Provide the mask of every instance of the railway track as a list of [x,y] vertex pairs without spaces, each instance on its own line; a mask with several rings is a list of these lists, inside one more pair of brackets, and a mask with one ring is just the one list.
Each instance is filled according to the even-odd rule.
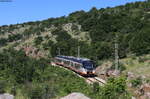
[[[98,84],[102,86],[107,83],[106,82],[106,81],[98,77],[85,77],[80,75],[75,72],[72,72],[78,75],[79,77],[85,79],[88,83],[93,84],[95,82],[100,83]],[[54,65],[64,69],[68,70],[70,70],[62,66],[56,65]]]
[[101,85],[107,84],[106,83],[106,81],[98,77],[86,77],[88,78],[84,78],[90,83],[92,83],[96,82],[100,84]]

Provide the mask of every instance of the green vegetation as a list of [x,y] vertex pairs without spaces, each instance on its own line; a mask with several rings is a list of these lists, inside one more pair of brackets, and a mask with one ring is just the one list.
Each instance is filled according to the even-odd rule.
[[1,38],[0,41],[0,46],[2,46],[6,45],[7,40],[5,38]]
[[[121,71],[122,71],[126,70],[126,66],[122,63],[119,63],[118,69]],[[115,69],[115,63],[113,63],[111,67],[111,69]]]
[[[88,88],[90,88],[84,81],[84,80],[80,78],[76,75],[71,72],[65,70],[58,67],[53,67],[47,64],[50,62],[44,59],[40,59],[38,60],[27,57],[24,52],[20,51],[16,51],[12,49],[8,49],[10,50],[5,50],[4,53],[0,53],[0,76],[1,74],[0,79],[1,83],[0,88],[0,92],[2,93],[6,91],[8,91],[12,93],[17,93],[16,95],[17,99],[21,99],[18,96],[18,90],[21,90],[21,94],[25,97],[29,97],[32,99],[41,99],[41,97],[51,97],[62,96],[66,95],[71,92],[78,91],[83,91],[81,92],[86,93],[88,92]],[[6,87],[2,85],[4,85],[3,81],[5,81]],[[86,90],[81,90],[81,89],[85,89]]]
[[142,84],[142,79],[141,78],[138,78],[131,80],[132,86],[135,87],[136,87]]
[[121,78],[115,78],[117,79],[111,78],[109,79],[108,82],[104,87],[102,91],[102,96],[101,94],[102,98],[103,99],[130,99],[131,97],[127,91],[126,88],[126,82],[125,78],[121,77],[123,78],[119,77]]
[[[26,98],[33,99],[48,99],[60,97],[64,96],[72,92],[80,92],[85,94],[86,95],[95,99],[110,99],[114,99],[114,96],[117,99],[124,96],[124,95],[129,97],[129,95],[126,91],[126,82],[124,78],[111,78],[105,86],[101,87],[96,83],[92,86],[87,84],[84,80],[72,72],[58,67],[55,67],[48,65],[49,61],[42,59],[36,60],[38,59],[33,59],[25,55],[25,53],[21,51],[16,51],[12,49],[8,49],[10,50],[6,50],[2,53],[0,53],[0,76],[0,93],[9,92],[16,96],[16,99],[28,99]],[[104,98],[105,96],[109,96],[105,98]]]
[[127,92],[126,87],[126,78],[122,77],[118,77],[120,78],[109,78],[109,79],[106,85],[101,87],[96,86],[99,84],[94,83],[93,86],[93,90],[92,94],[93,94],[95,95],[91,97],[94,99],[131,99],[131,97],[129,93]]
[[37,38],[36,37],[34,42],[36,46],[41,44],[42,40],[43,42],[43,37],[39,36]]
[[[111,78],[105,86],[99,87],[97,83],[94,83],[93,86],[87,84],[83,79],[78,77],[71,72],[57,67],[53,67],[49,65],[50,59],[48,59],[58,55],[58,50],[60,50],[62,56],[63,55],[77,56],[77,47],[80,46],[81,57],[89,58],[95,61],[111,59],[114,57],[114,42],[117,34],[118,38],[119,48],[119,57],[127,59],[121,60],[122,64],[121,63],[119,67],[121,71],[130,71],[136,74],[143,74],[149,77],[149,63],[148,61],[150,58],[139,57],[150,53],[150,14],[150,2],[146,1],[142,2],[129,3],[123,6],[119,6],[112,8],[99,9],[93,8],[89,12],[82,11],[72,12],[69,16],[65,17],[65,16],[58,18],[51,18],[46,20],[34,22],[30,22],[21,24],[0,26],[0,52],[0,73],[0,93],[9,92],[15,95],[17,99],[40,99],[59,98],[68,94],[72,92],[81,92],[90,97],[96,99],[129,99],[130,96],[126,89],[126,80],[124,77],[116,78]],[[20,47],[20,50],[27,45],[30,45],[46,53],[47,57],[38,59],[34,59],[25,55],[27,54],[21,50],[17,51],[11,47]],[[140,84],[140,80],[139,79],[131,81],[135,87]],[[69,23],[73,26],[67,26],[68,30],[63,27]],[[132,56],[132,58],[126,58],[128,56]],[[114,68],[114,65],[111,67]],[[137,55],[139,58],[137,59]]]
[[5,93],[5,88],[6,86],[4,81],[0,80],[0,94]]
[[120,60],[120,62],[124,64],[123,66],[126,68],[125,71],[126,72],[131,72],[135,75],[141,76],[145,76],[147,80],[148,79],[150,78],[150,71],[149,73],[150,68],[150,64],[149,59],[150,61],[150,55],[148,54],[149,55],[138,56],[140,57],[134,56],[126,58]]

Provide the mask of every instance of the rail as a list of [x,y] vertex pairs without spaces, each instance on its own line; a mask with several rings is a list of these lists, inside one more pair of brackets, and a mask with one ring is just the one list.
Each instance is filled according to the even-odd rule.
[[106,81],[98,77],[87,77],[89,78],[84,78],[90,83],[92,83],[96,82],[100,84],[101,85],[107,84],[106,83]]

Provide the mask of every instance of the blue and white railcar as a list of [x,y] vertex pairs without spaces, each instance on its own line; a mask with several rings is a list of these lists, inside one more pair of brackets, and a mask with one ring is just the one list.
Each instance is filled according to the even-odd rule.
[[50,64],[55,65],[60,65],[68,68],[82,75],[94,75],[95,73],[94,67],[94,63],[89,59],[83,58],[79,58],[71,56],[63,56],[59,55],[61,56],[57,56],[52,60],[54,61]]

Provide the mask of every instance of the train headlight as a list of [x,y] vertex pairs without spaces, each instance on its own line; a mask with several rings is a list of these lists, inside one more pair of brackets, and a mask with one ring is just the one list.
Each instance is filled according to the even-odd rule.
[[97,71],[93,70],[93,74],[95,74],[95,72]]
[[84,67],[82,70],[83,70],[83,73],[87,73],[87,71]]

